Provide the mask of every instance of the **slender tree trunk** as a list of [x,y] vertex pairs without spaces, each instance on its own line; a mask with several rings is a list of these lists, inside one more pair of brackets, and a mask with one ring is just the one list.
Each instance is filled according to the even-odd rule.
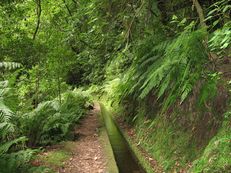
[[58,93],[59,103],[61,104],[62,103],[61,96],[61,83],[59,73],[58,75],[57,81],[58,85]]
[[[37,39],[36,38],[36,36],[38,32],[40,26],[41,10],[42,12],[41,5],[41,0],[35,0],[36,6],[37,22],[36,28],[34,33],[33,36],[33,40]],[[40,80],[40,76],[39,67],[39,63],[36,71],[36,84],[35,88],[36,92],[35,105],[34,103],[35,108],[38,106],[39,102],[39,96]]]
[[40,82],[40,78],[39,65],[36,70],[36,89],[35,87],[36,92],[35,107],[36,108],[38,106],[39,102],[39,94]]
[[193,3],[199,16],[200,21],[200,25],[203,27],[207,27],[206,22],[205,24],[205,19],[204,15],[203,10],[198,0],[193,0]]
[[[193,4],[195,7],[199,17],[200,21],[200,23],[201,27],[206,29],[207,31],[207,26],[205,22],[205,19],[203,10],[198,0],[193,0]],[[212,68],[213,70],[216,69],[216,65],[215,63],[216,57],[213,53],[209,52],[209,54],[208,52],[209,58],[212,64]],[[207,36],[204,41],[204,45],[207,50],[208,48],[208,36]]]
[[37,39],[36,38],[36,36],[38,32],[40,25],[41,14],[42,10],[41,5],[41,0],[35,0],[36,4],[36,10],[37,18],[37,22],[34,34],[33,35],[33,40]]
[[200,21],[200,25],[203,27],[207,27],[206,23],[205,22],[205,16],[202,8],[198,0],[193,0],[193,3],[196,8],[197,12],[199,16]]

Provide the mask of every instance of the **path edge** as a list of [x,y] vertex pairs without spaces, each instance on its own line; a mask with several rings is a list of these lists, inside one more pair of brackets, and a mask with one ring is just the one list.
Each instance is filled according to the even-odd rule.
[[99,105],[96,106],[99,106],[98,118],[100,123],[99,135],[99,139],[103,149],[104,157],[105,155],[105,160],[107,161],[106,166],[106,173],[119,173],[118,167],[116,163],[113,151],[108,135],[105,127],[103,118],[101,110],[101,105],[98,103],[94,103]]
[[[121,134],[122,135],[129,146],[131,152],[134,157],[137,161],[140,167],[147,173],[153,173],[158,172],[158,170],[154,170],[156,169],[152,167],[149,161],[150,160],[147,160],[140,150],[137,145],[121,127],[119,123],[117,122],[115,118],[117,116],[113,116],[115,113],[111,107],[109,108],[107,108],[107,110],[112,116],[112,118],[114,122]],[[101,104],[100,105],[101,107]]]

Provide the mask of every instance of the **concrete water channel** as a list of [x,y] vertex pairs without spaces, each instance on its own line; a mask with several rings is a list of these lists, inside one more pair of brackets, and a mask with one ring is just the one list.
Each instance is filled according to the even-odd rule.
[[123,136],[112,118],[110,114],[102,104],[101,107],[102,117],[104,121],[104,122],[110,142],[114,155],[117,166],[119,170],[119,173],[145,173],[145,172],[138,163],[136,158],[134,154],[132,152],[127,142]]

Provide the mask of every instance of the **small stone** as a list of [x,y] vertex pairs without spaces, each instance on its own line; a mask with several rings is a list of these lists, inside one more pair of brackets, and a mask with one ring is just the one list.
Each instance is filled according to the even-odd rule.
[[149,158],[149,161],[153,161],[153,159],[151,158]]

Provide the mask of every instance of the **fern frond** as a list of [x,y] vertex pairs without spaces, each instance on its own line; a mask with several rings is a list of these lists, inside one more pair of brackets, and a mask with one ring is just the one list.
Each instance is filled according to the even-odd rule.
[[184,85],[182,91],[183,91],[181,95],[181,102],[182,104],[192,90],[193,89],[193,85],[191,84],[187,81]]
[[202,73],[204,69],[203,64],[208,60],[207,51],[203,45],[202,42],[206,35],[206,31],[203,29],[195,31],[190,31],[192,30],[191,23],[179,36],[171,41],[167,40],[166,42],[163,41],[158,44],[153,44],[152,48],[144,45],[144,48],[151,48],[145,53],[142,49],[142,52],[137,54],[138,56],[133,65],[130,76],[124,85],[124,94],[135,96],[136,99],[143,99],[151,93],[155,93],[159,100],[162,96],[163,98],[162,108],[165,110],[178,99],[182,102],[188,97],[191,92],[193,87],[198,79],[202,76]]
[[0,69],[3,68],[11,70],[19,68],[22,66],[20,63],[12,62],[0,62]]
[[27,141],[27,138],[25,137],[22,137],[15,139],[0,145],[0,156],[7,152],[12,146],[12,145],[22,142],[23,143]]

